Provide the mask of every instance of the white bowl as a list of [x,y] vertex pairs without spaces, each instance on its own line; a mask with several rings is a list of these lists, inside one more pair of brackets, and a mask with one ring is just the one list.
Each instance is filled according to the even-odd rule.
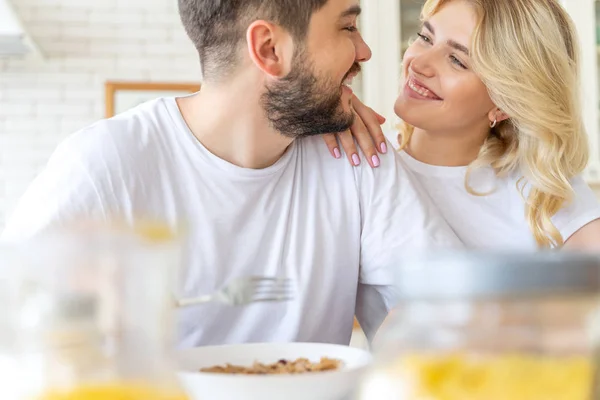
[[[180,371],[179,378],[192,400],[241,400],[246,399],[269,400],[340,400],[351,394],[355,389],[362,374],[371,362],[372,358],[370,353],[361,349],[338,345],[314,343],[273,343],[271,344],[246,344],[203,347],[180,351],[177,356]],[[318,362],[322,356],[341,360],[344,364],[339,370],[289,375],[236,375],[198,372],[202,368],[229,363],[237,365],[250,366],[256,361],[264,363],[273,363],[281,359],[293,360],[304,357],[314,362]]]

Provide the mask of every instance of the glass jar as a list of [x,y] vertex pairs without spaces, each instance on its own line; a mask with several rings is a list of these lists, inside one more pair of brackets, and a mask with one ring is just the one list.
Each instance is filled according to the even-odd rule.
[[6,312],[0,319],[0,375],[7,378],[0,387],[0,398],[15,400],[93,400],[108,399],[131,400],[182,400],[186,398],[176,377],[170,357],[172,350],[172,282],[179,265],[180,245],[177,237],[158,225],[145,224],[134,231],[123,228],[94,226],[90,228],[49,233],[16,246],[4,248],[0,264],[0,299]]
[[561,253],[514,254],[464,253],[446,253],[412,258],[397,269],[399,307],[394,309],[380,330],[374,344],[377,363],[361,384],[359,399],[398,400],[579,400],[600,399],[598,388],[598,340],[600,336],[599,312],[600,268],[599,258],[592,255]]

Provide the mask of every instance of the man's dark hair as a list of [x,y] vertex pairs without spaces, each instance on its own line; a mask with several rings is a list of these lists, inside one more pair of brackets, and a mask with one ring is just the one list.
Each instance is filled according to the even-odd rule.
[[201,63],[203,76],[205,80],[219,79],[231,73],[237,64],[239,46],[245,42],[245,33],[247,28],[253,21],[261,19],[277,24],[287,30],[295,39],[300,41],[304,39],[307,33],[312,14],[324,6],[328,0],[179,0],[179,12],[185,30],[198,51]]

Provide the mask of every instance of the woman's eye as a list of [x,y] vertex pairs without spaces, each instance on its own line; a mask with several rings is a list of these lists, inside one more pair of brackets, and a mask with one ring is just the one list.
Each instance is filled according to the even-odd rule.
[[431,43],[432,42],[430,38],[425,35],[421,33],[417,33],[418,38],[423,41],[427,43]]
[[458,58],[454,56],[450,56],[451,60],[452,63],[462,68],[463,69],[467,69],[467,68]]

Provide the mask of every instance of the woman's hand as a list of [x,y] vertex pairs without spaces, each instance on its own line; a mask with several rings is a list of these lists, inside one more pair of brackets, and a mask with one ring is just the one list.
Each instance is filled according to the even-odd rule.
[[345,152],[348,159],[352,165],[357,166],[362,162],[355,144],[355,139],[368,161],[370,167],[377,168],[380,164],[380,160],[377,153],[387,153],[387,149],[386,140],[380,125],[385,122],[385,118],[366,106],[354,95],[352,101],[354,117],[354,122],[349,131],[338,134],[330,134],[324,135],[324,140],[332,155],[336,158],[341,158],[341,153],[339,148],[338,139]]

